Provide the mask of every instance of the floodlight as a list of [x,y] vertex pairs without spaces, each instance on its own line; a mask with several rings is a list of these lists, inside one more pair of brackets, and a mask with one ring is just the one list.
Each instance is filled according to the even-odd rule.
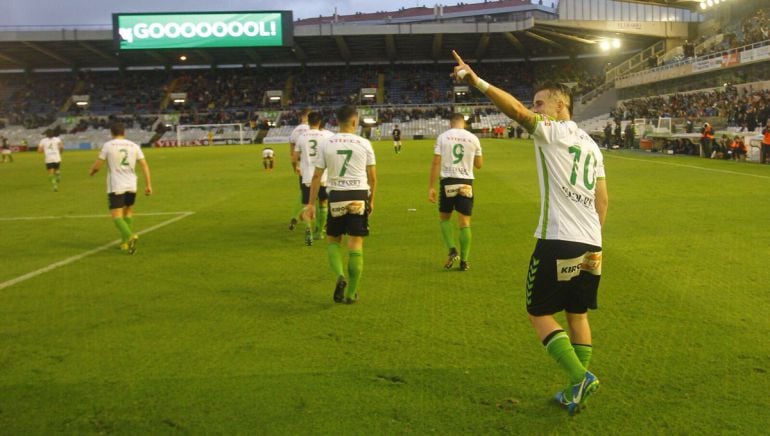
[[621,41],[618,39],[612,39],[611,44],[613,48],[620,48],[621,44]]
[[601,50],[606,51],[610,49],[610,44],[609,42],[605,40],[606,41],[601,41],[599,45],[601,49]]

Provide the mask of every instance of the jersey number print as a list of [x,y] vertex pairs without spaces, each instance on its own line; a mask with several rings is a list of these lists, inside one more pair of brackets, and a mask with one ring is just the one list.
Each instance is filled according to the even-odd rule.
[[310,146],[311,151],[307,154],[311,157],[315,157],[317,154],[317,145],[318,145],[316,140],[310,140],[308,141],[311,145]]
[[453,164],[457,164],[457,163],[461,162],[464,156],[464,149],[463,145],[458,143],[453,146],[452,153],[455,158],[453,161]]
[[128,157],[128,153],[126,149],[120,149],[119,152],[123,154],[123,158],[121,161],[120,165],[123,166],[130,166],[130,165],[127,159]]
[[337,154],[346,156],[339,173],[340,178],[341,177],[345,175],[347,168],[347,167],[352,156],[353,152],[352,150],[337,150]]
[[[592,152],[590,152],[585,155],[585,159],[582,170],[583,170],[583,185],[589,190],[593,189],[595,184],[596,178],[595,174],[591,175],[593,176],[591,180],[589,180],[589,173],[591,169],[595,168],[596,164],[596,160]],[[582,154],[582,149],[576,145],[568,148],[570,154],[574,154],[574,158],[572,171],[570,179],[570,183],[574,186],[577,182],[578,173],[580,166],[580,162]],[[591,162],[593,159],[593,167],[591,167]]]

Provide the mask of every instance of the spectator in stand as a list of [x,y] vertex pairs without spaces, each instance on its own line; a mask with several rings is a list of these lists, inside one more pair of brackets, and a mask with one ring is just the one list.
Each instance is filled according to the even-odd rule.
[[691,117],[688,116],[685,122],[685,133],[693,133],[694,129],[694,124]]
[[614,137],[614,145],[619,147],[623,145],[622,142],[622,130],[621,121],[618,119],[615,120]]

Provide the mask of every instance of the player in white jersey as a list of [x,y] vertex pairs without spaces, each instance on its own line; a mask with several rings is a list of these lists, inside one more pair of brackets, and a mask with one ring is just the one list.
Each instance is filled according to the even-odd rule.
[[137,188],[136,163],[138,162],[142,168],[145,181],[145,195],[152,195],[151,179],[149,166],[139,145],[125,138],[125,129],[123,123],[117,122],[111,126],[112,139],[104,144],[97,159],[90,170],[89,176],[96,174],[106,161],[109,171],[106,177],[109,208],[113,220],[121,235],[122,242],[120,248],[130,254],[135,254],[138,237],[132,230],[133,220],[133,206],[135,202]]
[[[526,284],[527,309],[531,323],[547,351],[569,377],[570,386],[556,394],[555,401],[567,407],[571,415],[580,410],[588,396],[598,388],[599,382],[595,375],[587,370],[592,353],[592,337],[587,315],[588,309],[597,309],[597,295],[602,263],[601,233],[608,207],[608,198],[602,154],[597,144],[571,120],[572,101],[568,87],[552,83],[539,86],[535,91],[532,111],[511,95],[479,78],[457,53],[453,52],[457,64],[452,75],[486,94],[500,110],[526,128],[533,138],[541,193],[541,213],[536,235],[538,241],[530,261]],[[554,314],[565,310],[569,329],[568,335],[555,319]]]
[[265,147],[262,152],[263,164],[265,170],[272,172],[274,166],[275,154],[274,150],[270,147]]
[[45,158],[45,163],[50,183],[54,192],[58,191],[61,178],[60,168],[61,166],[61,153],[63,149],[63,145],[61,139],[57,137],[52,129],[49,129],[45,131],[46,137],[41,140],[36,151],[39,153],[43,153]]
[[[308,204],[310,196],[310,187],[315,169],[315,160],[318,155],[318,148],[323,141],[334,135],[331,131],[321,130],[322,116],[317,112],[311,112],[308,116],[309,129],[300,135],[297,139],[293,157],[299,164],[301,175],[302,202],[304,206]],[[325,188],[326,176],[324,172],[318,194],[318,207],[315,219],[315,235],[311,229],[312,223],[309,219],[302,219],[305,224],[305,245],[312,245],[314,239],[321,239],[323,228],[327,215],[327,193]]]
[[[309,129],[308,122],[308,116],[311,111],[311,108],[305,108],[300,113],[300,124],[294,128],[289,137],[289,145],[290,151],[289,156],[293,156],[297,140],[300,135]],[[293,230],[298,222],[299,214],[301,214],[304,206],[301,201],[302,181],[299,163],[292,158],[291,162],[294,173],[298,176],[300,191],[300,195],[294,209],[291,219],[290,218],[289,230]]]
[[[444,268],[451,269],[455,261],[460,257],[460,270],[465,271],[469,269],[468,260],[471,242],[471,230],[470,225],[474,199],[473,185],[474,175],[473,168],[480,169],[483,163],[481,144],[477,137],[465,129],[466,125],[464,115],[456,113],[450,119],[450,129],[438,136],[434,149],[434,156],[431,168],[428,195],[429,201],[435,203],[437,197],[435,187],[437,179],[440,175],[439,212],[441,233],[449,255]],[[459,255],[456,247],[450,218],[455,209],[458,214],[460,249]]]
[[[327,186],[330,207],[327,223],[328,259],[337,280],[333,298],[336,303],[354,303],[358,297],[357,291],[363,268],[363,238],[369,234],[368,218],[374,209],[374,202],[377,183],[374,152],[371,143],[367,140],[354,134],[358,125],[359,116],[355,106],[343,106],[336,112],[341,131],[320,144],[311,186],[309,203],[306,208],[306,215],[312,219],[316,215],[315,204],[321,185],[321,179],[325,169],[328,177]],[[347,246],[349,255],[348,264],[348,282],[345,277],[340,247],[344,233],[348,235]]]

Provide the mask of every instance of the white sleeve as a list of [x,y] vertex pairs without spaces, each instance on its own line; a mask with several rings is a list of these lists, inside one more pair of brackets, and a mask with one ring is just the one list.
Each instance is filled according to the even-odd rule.
[[137,151],[137,160],[144,160],[145,158],[144,154],[140,146],[138,145],[136,145]]
[[536,114],[536,126],[532,134],[533,137],[541,140],[549,144],[555,141],[557,127],[555,122],[549,119],[543,115]]
[[480,142],[477,138],[475,142],[476,143],[476,147],[475,156],[482,156],[482,150]]
[[102,147],[98,156],[98,159],[103,160],[107,160],[107,144],[105,143]]
[[328,138],[323,138],[320,142],[318,146],[318,151],[315,157],[312,162],[315,168],[319,168],[326,169],[327,165],[325,158],[325,150],[328,142]]
[[434,149],[433,151],[434,155],[441,155],[441,136],[440,136],[436,139],[436,143],[434,145]]
[[596,179],[602,179],[606,178],[605,170],[602,153],[599,150],[599,152],[596,156],[596,161],[597,159],[595,170],[595,175]]
[[366,165],[368,166],[377,164],[376,163],[375,155],[373,149],[373,148],[370,142],[367,142],[366,153],[367,153],[366,158]]

